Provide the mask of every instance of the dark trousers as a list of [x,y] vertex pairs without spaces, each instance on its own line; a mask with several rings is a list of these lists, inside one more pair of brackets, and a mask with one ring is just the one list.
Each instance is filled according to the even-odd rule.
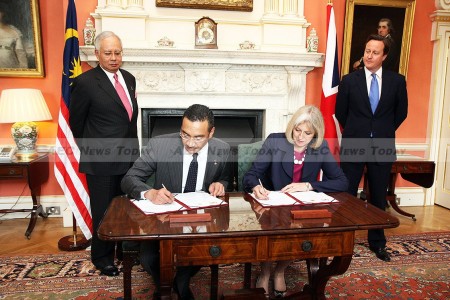
[[113,198],[123,194],[120,187],[120,183],[124,175],[104,176],[91,175],[87,174],[86,177],[89,190],[93,227],[93,233],[91,245],[91,259],[94,265],[98,268],[102,268],[109,265],[114,265],[115,243],[111,242],[103,241],[98,238],[97,232],[100,222]]
[[[140,262],[142,266],[153,278],[155,284],[158,288],[160,285],[160,252],[159,241],[154,240],[148,241],[141,242],[140,251]],[[182,300],[189,300],[194,299],[192,295],[189,287],[190,283],[190,279],[200,270],[201,266],[184,266],[182,267],[177,267],[177,271],[174,280],[174,288],[177,293]]]
[[[387,189],[389,181],[389,177],[392,166],[392,163],[385,163],[381,164],[374,162],[341,162],[341,167],[349,181],[349,185],[348,192],[356,197],[358,188],[363,175],[364,169],[366,166],[367,172],[369,189],[370,193],[370,203],[384,211],[386,204]],[[386,239],[383,229],[374,229],[372,230],[368,230],[368,242],[371,247],[380,248],[384,248],[386,245]]]

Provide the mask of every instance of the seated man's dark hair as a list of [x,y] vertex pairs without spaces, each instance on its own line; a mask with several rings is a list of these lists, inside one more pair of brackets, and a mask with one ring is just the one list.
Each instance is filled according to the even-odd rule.
[[208,122],[208,130],[210,131],[214,126],[214,115],[212,111],[206,106],[199,104],[194,104],[189,107],[186,110],[183,115],[183,118],[187,118],[188,120],[193,122],[196,121],[203,121],[207,120]]

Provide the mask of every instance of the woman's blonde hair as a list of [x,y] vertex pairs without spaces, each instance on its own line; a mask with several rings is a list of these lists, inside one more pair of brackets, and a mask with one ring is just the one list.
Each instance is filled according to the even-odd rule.
[[311,147],[315,149],[319,148],[323,141],[324,137],[324,123],[322,115],[319,109],[312,105],[305,105],[297,110],[293,115],[288,124],[285,133],[287,140],[292,144],[294,144],[293,135],[293,130],[299,125],[305,123],[314,131],[314,135],[313,139],[310,144]]

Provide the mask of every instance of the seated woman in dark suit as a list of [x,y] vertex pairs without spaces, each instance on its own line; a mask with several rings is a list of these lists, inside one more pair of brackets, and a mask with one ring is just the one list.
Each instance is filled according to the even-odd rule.
[[[251,168],[244,176],[243,183],[245,192],[253,192],[256,197],[261,200],[268,199],[269,190],[287,192],[315,191],[320,192],[338,192],[347,190],[348,181],[344,174],[331,153],[327,143],[324,139],[324,121],[320,111],[316,106],[306,105],[297,110],[292,117],[284,133],[273,133],[268,136]],[[278,261],[274,273],[274,296],[280,298],[284,296],[286,291],[286,285],[284,275],[285,268],[289,265],[290,261]],[[263,287],[267,294],[272,262],[261,263],[261,272],[256,283],[257,287]],[[323,172],[322,181],[318,179],[321,170]]]

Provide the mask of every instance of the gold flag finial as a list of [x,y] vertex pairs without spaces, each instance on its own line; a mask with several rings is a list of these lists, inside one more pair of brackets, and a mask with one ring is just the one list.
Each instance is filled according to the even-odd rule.
[[328,4],[332,4],[331,5],[333,4],[332,1],[332,0],[328,0]]

